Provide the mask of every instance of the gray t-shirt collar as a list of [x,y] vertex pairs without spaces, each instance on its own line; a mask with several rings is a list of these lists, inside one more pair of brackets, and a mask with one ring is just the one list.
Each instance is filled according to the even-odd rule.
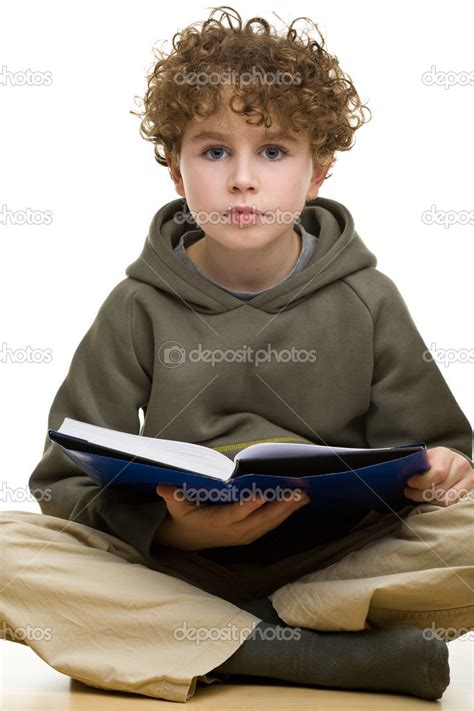
[[[203,233],[201,229],[197,229],[186,232],[182,235],[180,240],[172,252],[190,269],[204,278],[237,297],[245,300],[250,299],[268,290],[266,289],[256,292],[241,292],[228,289],[209,277],[201,273],[186,253],[186,248],[199,239],[203,237]],[[294,228],[302,235],[302,245],[300,254],[298,259],[290,273],[279,283],[289,278],[294,274],[303,270],[309,261],[318,242],[318,238],[305,230],[302,223],[295,223]]]

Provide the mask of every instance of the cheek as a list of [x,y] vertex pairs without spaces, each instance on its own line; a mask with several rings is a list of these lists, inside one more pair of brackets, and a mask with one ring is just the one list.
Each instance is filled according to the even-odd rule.
[[296,179],[286,181],[281,184],[274,186],[272,193],[272,204],[274,203],[275,207],[279,207],[283,210],[292,212],[299,211],[305,199],[305,194],[300,181]]
[[194,171],[187,175],[185,185],[186,191],[196,202],[203,203],[208,203],[212,201],[216,188],[220,181],[217,177],[208,171],[204,170],[197,171]]
[[304,192],[305,184],[305,173],[303,169],[299,170],[297,166],[293,165],[280,170],[271,172],[266,176],[262,176],[263,181],[272,187],[272,192],[280,196],[287,201],[291,201],[291,199],[297,198]]

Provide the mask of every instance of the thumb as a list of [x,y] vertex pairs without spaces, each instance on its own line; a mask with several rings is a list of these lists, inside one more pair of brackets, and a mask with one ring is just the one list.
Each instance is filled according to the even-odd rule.
[[171,515],[175,517],[179,517],[185,515],[195,509],[195,505],[187,500],[184,493],[180,491],[178,486],[170,484],[165,484],[161,483],[156,486],[156,491],[158,495],[165,499],[168,510]]

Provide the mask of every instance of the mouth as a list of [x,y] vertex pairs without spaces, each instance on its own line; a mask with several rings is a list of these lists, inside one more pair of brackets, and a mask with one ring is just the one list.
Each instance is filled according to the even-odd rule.
[[249,206],[236,206],[224,212],[225,215],[247,215],[245,214],[254,215],[263,215],[263,212]]

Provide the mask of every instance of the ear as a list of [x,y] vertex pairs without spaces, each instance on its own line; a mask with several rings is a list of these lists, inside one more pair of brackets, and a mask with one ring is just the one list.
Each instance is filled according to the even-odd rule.
[[185,194],[182,176],[178,166],[172,158],[171,154],[166,151],[164,153],[166,161],[168,165],[170,176],[174,183],[176,191],[180,196],[185,197]]
[[332,166],[334,162],[332,162],[322,169],[315,168],[313,174],[307,193],[306,200],[313,200],[317,198],[320,188],[329,170]]

